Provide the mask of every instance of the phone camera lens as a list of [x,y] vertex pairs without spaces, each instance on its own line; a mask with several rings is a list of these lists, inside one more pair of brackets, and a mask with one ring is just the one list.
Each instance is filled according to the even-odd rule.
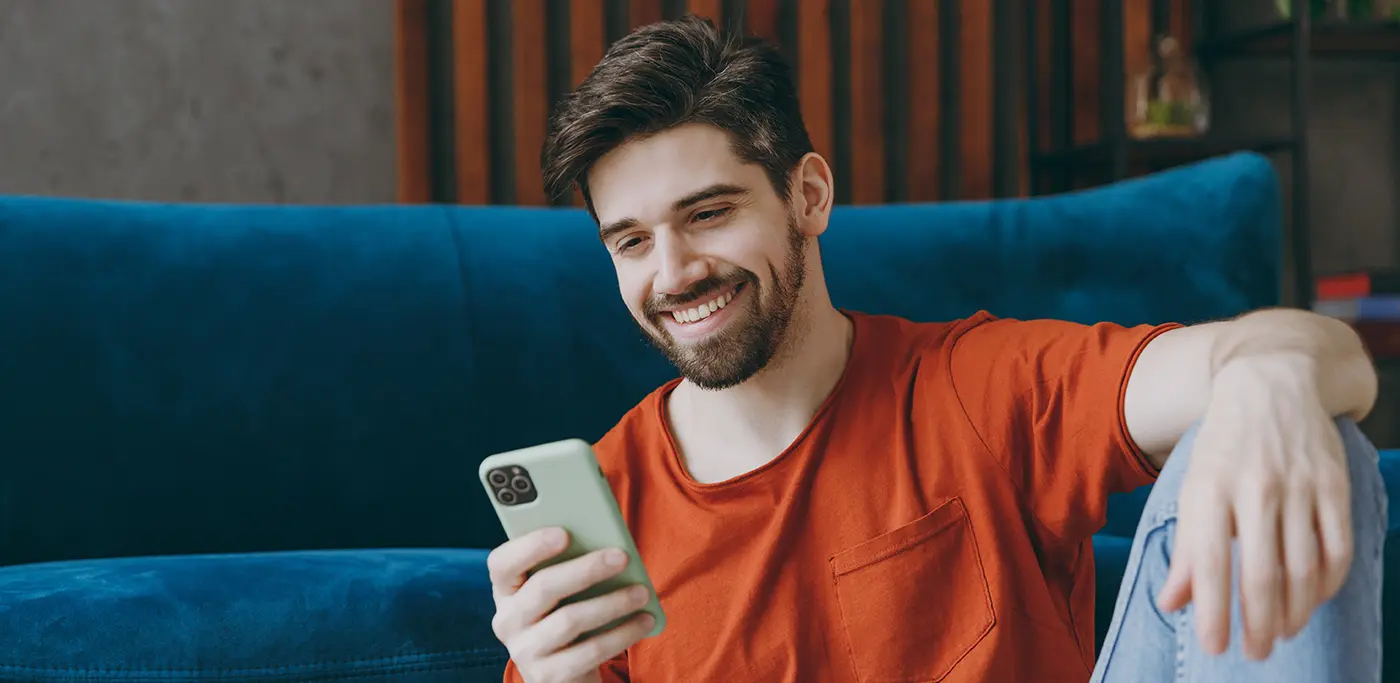
[[511,487],[517,491],[524,493],[529,491],[532,487],[531,481],[527,478],[523,476],[516,476],[511,481]]
[[502,489],[497,492],[498,499],[502,504],[509,505],[513,505],[517,502],[518,498],[516,493],[510,489]]
[[492,485],[499,486],[505,486],[508,482],[508,477],[505,472],[498,470],[493,470],[488,475],[488,480]]

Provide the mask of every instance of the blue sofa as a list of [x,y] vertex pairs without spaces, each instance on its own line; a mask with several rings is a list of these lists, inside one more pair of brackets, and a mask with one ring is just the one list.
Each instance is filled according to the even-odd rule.
[[[492,636],[484,554],[503,537],[474,473],[485,454],[566,437],[596,438],[672,371],[640,338],[617,295],[611,266],[589,218],[580,210],[423,206],[327,207],[219,206],[13,197],[0,198],[0,678],[7,681],[100,680],[498,680],[505,655]],[[1003,316],[1131,323],[1213,320],[1277,302],[1281,197],[1268,161],[1246,153],[1100,189],[1038,200],[839,208],[822,252],[835,302],[847,308],[936,321],[986,309]],[[1106,625],[1142,495],[1121,495],[1097,544],[1100,630]],[[1399,455],[1386,454],[1387,480],[1400,481]],[[1400,613],[1388,596],[1386,615]]]

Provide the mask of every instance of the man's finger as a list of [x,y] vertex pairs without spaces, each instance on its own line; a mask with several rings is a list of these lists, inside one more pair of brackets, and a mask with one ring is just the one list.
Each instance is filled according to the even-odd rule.
[[562,601],[595,585],[621,572],[628,562],[627,553],[617,549],[608,549],[595,552],[550,566],[535,573],[515,595],[515,616],[525,624],[533,624],[555,609]]
[[1244,649],[1246,656],[1258,660],[1267,656],[1278,633],[1283,597],[1282,557],[1279,545],[1282,496],[1282,487],[1275,480],[1257,483],[1263,490],[1236,504],[1235,509],[1236,530],[1238,537],[1241,611],[1244,630]]
[[1195,510],[1189,514],[1190,526],[1183,522],[1178,533],[1178,543],[1189,544],[1191,556],[1191,589],[1199,641],[1204,651],[1211,654],[1221,654],[1229,644],[1231,564],[1231,517],[1223,497],[1216,495],[1194,505]]
[[1318,597],[1325,587],[1322,583],[1324,579],[1315,522],[1315,499],[1307,492],[1299,491],[1297,497],[1286,501],[1283,510],[1283,554],[1286,571],[1286,595],[1283,637],[1292,638],[1303,629],[1319,602]]
[[1169,566],[1168,575],[1158,596],[1158,606],[1162,611],[1175,612],[1184,608],[1191,602],[1191,578],[1192,574],[1189,553],[1190,546],[1178,542],[1173,545]]
[[655,618],[647,612],[637,615],[615,628],[573,645],[546,659],[557,659],[557,662],[546,662],[552,666],[557,664],[560,671],[573,672],[595,671],[606,662],[625,651],[648,634],[655,624]]
[[1323,575],[1322,589],[1317,601],[1323,602],[1334,597],[1344,584],[1353,561],[1354,543],[1352,525],[1350,484],[1344,472],[1324,480],[1333,483],[1320,485],[1316,505],[1317,529],[1321,543]]
[[538,530],[509,541],[497,547],[488,555],[487,564],[494,595],[498,598],[514,594],[524,583],[529,572],[543,562],[557,555],[567,547],[568,535],[563,529],[552,527]]
[[530,654],[546,655],[559,651],[587,632],[604,627],[645,607],[650,597],[650,592],[645,586],[638,585],[616,590],[606,594],[559,608],[539,622],[532,634],[532,641],[526,645]]

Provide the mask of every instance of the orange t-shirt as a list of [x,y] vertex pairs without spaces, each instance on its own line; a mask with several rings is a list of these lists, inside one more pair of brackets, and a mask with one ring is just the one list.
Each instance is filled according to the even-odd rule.
[[[1001,320],[984,313],[953,323],[922,324],[892,317],[847,313],[854,322],[854,344],[845,374],[808,427],[787,450],[762,467],[722,483],[700,484],[687,475],[667,425],[664,403],[676,380],[650,394],[595,446],[669,619],[664,634],[641,642],[605,667],[604,680],[715,682],[944,682],[1088,681],[1094,660],[1094,581],[1091,536],[1105,524],[1107,496],[1152,482],[1155,473],[1130,440],[1122,415],[1123,394],[1132,365],[1147,341],[1171,326],[1080,325],[1066,322]],[[520,680],[512,664],[505,680]]]

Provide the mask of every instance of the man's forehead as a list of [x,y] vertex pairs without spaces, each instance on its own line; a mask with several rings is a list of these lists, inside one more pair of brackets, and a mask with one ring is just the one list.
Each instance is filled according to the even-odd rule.
[[602,157],[589,173],[590,194],[601,222],[610,222],[626,217],[642,219],[646,216],[668,212],[677,201],[717,185],[748,185],[753,171],[734,154],[723,131],[706,126],[687,126],[625,143]]

